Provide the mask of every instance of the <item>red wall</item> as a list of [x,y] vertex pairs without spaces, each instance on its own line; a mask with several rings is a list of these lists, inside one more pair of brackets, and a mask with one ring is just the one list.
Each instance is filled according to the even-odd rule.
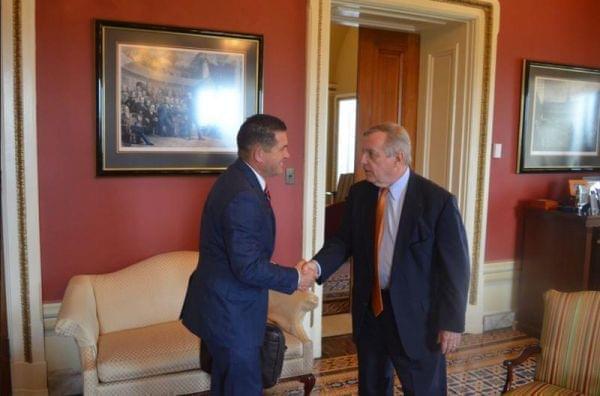
[[[292,158],[288,165],[296,168],[297,184],[287,187],[280,179],[270,183],[279,226],[275,258],[291,264],[300,256],[301,248],[305,56],[306,2],[299,0],[223,0],[215,1],[177,0],[112,1],[108,0],[54,0],[37,2],[37,57],[38,145],[43,296],[44,301],[61,299],[67,280],[75,274],[113,271],[148,256],[168,250],[197,248],[199,218],[204,199],[214,180],[208,176],[95,178],[95,105],[93,19],[97,18],[251,33],[264,34],[264,111],[281,116],[289,126]],[[515,172],[518,134],[522,59],[600,67],[600,24],[595,21],[600,13],[600,2],[596,0],[501,0],[501,15],[497,57],[493,142],[503,144],[503,159],[492,159],[491,168],[486,260],[514,259],[518,253],[518,222],[517,209],[522,201],[543,197],[559,199],[566,195],[566,180],[579,174],[520,175]]]
[[567,179],[583,176],[579,174],[516,174],[518,144],[522,64],[524,58],[533,60],[596,67],[600,67],[600,24],[597,19],[600,14],[600,0],[500,0],[500,26],[497,56],[493,142],[503,144],[503,159],[492,159],[491,165],[486,260],[500,260],[517,258],[519,251],[519,231],[518,208],[523,201],[540,198],[565,199],[567,192]]
[[296,185],[286,186],[281,178],[269,182],[279,223],[275,259],[293,265],[301,253],[302,196],[305,100],[305,58],[306,8],[304,0],[230,0],[208,1],[186,0],[169,1],[161,0],[120,1],[100,0],[53,0],[36,2],[37,58],[37,102],[40,218],[43,301],[61,300],[67,282],[74,274],[110,272],[157,253],[182,249],[198,249],[199,219],[205,198],[215,179],[211,176],[132,177],[95,177],[95,88],[93,22],[95,18],[259,34],[264,35],[264,111],[282,117],[288,125],[291,157],[287,165],[296,168]]

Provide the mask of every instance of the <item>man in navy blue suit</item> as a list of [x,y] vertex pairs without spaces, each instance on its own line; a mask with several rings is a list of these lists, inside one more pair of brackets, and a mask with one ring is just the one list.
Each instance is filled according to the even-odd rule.
[[404,128],[396,124],[388,123],[372,127],[364,133],[360,161],[367,179],[353,185],[346,202],[345,213],[339,230],[303,268],[302,272],[320,274],[319,283],[323,282],[341,266],[349,257],[353,257],[353,278],[352,305],[353,335],[357,348],[359,364],[359,395],[393,395],[393,371],[399,376],[405,395],[446,395],[446,375],[445,354],[458,346],[464,328],[469,275],[467,239],[455,197],[445,190],[410,170],[411,154],[410,139]]
[[247,119],[240,128],[237,137],[239,158],[217,180],[207,198],[201,219],[200,258],[198,266],[191,276],[181,315],[184,325],[204,342],[213,358],[211,377],[211,395],[262,395],[260,348],[264,340],[268,303],[268,288],[290,294],[299,288],[305,290],[315,281],[312,274],[302,275],[299,269],[302,262],[298,263],[297,268],[281,266],[271,262],[275,241],[275,220],[265,179],[283,174],[283,162],[289,157],[286,125],[279,119],[270,115],[258,114]]

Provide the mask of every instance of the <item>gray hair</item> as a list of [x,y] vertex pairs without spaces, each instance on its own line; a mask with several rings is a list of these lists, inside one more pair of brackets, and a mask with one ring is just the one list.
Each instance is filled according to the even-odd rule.
[[364,132],[362,136],[367,136],[376,132],[383,132],[386,136],[386,141],[384,149],[385,154],[389,157],[402,153],[406,166],[410,166],[412,161],[411,150],[411,142],[407,130],[402,126],[398,124],[390,122],[386,122],[378,125],[373,126]]

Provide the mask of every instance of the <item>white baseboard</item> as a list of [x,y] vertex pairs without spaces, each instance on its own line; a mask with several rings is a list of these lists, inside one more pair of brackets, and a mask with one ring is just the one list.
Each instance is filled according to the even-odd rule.
[[31,363],[23,362],[11,362],[11,369],[12,393],[14,396],[20,395],[48,395],[47,382],[47,367],[46,362],[35,362]]
[[49,332],[54,332],[54,328],[59,311],[61,306],[61,302],[54,303],[47,303],[43,304],[43,317],[44,331],[46,335]]
[[495,329],[509,327],[514,323],[514,318],[516,307],[516,301],[518,282],[518,278],[520,267],[516,261],[497,261],[485,263],[483,269],[483,281],[484,285],[483,290],[484,310],[483,327],[484,331],[494,330]]
[[79,353],[79,349],[74,338],[62,336],[55,333],[54,328],[60,307],[62,303],[52,303],[44,304],[43,309],[43,314],[45,342],[46,359],[48,367],[48,373],[70,371],[81,371],[81,367]]
[[48,303],[43,305],[44,338],[47,367],[48,389],[50,394],[61,395],[73,395],[82,393],[81,370],[81,366],[79,354],[79,349],[74,338],[57,335],[54,330],[61,303]]

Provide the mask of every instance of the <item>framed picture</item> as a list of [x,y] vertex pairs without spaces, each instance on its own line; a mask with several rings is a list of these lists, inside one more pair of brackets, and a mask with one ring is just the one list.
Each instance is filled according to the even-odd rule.
[[523,74],[518,173],[535,172],[584,172],[600,170],[600,69],[595,69],[537,62],[525,60]]
[[96,21],[97,115],[97,175],[217,173],[222,171],[237,158],[236,134],[246,117],[262,111],[262,36],[218,32],[202,30],[107,21]]

